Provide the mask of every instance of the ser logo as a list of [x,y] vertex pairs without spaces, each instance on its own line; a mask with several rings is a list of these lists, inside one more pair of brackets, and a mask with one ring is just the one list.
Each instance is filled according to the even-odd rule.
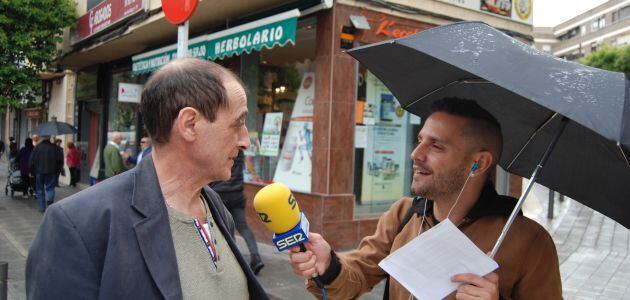
[[302,242],[307,240],[305,236],[302,232],[299,232],[294,234],[280,240],[276,241],[276,246],[281,250],[283,250],[291,247]]
[[292,211],[293,210],[296,208],[297,204],[297,202],[293,195],[294,194],[290,194],[289,198],[288,199],[288,203],[291,207]]
[[270,221],[269,216],[265,213],[257,213],[259,217],[263,223],[271,223],[271,219]]

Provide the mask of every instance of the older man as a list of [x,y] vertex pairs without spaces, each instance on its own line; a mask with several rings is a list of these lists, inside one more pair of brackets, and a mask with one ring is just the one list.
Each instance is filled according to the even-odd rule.
[[126,170],[123,161],[123,159],[120,153],[120,146],[122,139],[122,135],[118,132],[114,132],[112,135],[112,140],[108,143],[104,149],[103,155],[105,170],[105,177],[109,178],[125,171]]
[[205,186],[210,182],[229,179],[232,165],[239,151],[250,146],[245,122],[247,111],[246,95],[242,83],[235,75],[214,63],[197,59],[182,59],[171,62],[154,74],[145,85],[140,107],[146,128],[153,140],[153,151],[134,169],[113,177],[50,208],[30,248],[26,270],[26,286],[28,299],[267,299],[266,295],[242,256],[230,234],[234,227],[233,221],[217,194]]
[[[418,145],[411,154],[414,172],[411,188],[413,193],[419,196],[414,199],[404,198],[396,202],[380,219],[374,234],[363,239],[358,249],[339,257],[331,251],[330,245],[318,234],[313,233],[306,245],[308,252],[302,253],[292,250],[291,261],[295,274],[307,277],[315,273],[320,274],[331,299],[355,299],[381,281],[387,279],[385,298],[394,299],[410,299],[410,293],[399,283],[377,265],[382,259],[441,222],[449,219],[484,252],[490,252],[516,203],[516,199],[498,195],[488,177],[498,162],[502,151],[502,136],[500,126],[495,117],[471,100],[448,98],[437,101],[418,135]],[[558,258],[553,240],[544,228],[532,220],[520,215],[515,220],[495,259],[499,265],[499,270],[481,277],[473,274],[458,274],[451,279],[462,284],[448,299],[562,299],[562,294]],[[416,268],[430,275],[433,270],[418,264]],[[308,289],[319,296],[319,291],[310,284]]]

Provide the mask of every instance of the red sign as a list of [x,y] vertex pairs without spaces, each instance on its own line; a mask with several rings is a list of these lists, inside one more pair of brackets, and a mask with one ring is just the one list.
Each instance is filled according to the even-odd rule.
[[31,119],[41,119],[43,115],[43,110],[41,109],[24,109],[26,117],[27,117]]
[[421,31],[433,27],[433,26],[429,24],[388,15],[367,10],[361,10],[360,14],[366,17],[367,20],[370,25],[371,29],[361,31],[358,38],[363,43],[372,43],[407,36]]
[[185,22],[191,17],[197,6],[199,0],[162,0],[162,9],[164,12],[167,20],[171,23],[175,25],[181,24]]
[[77,23],[76,30],[76,36],[73,37],[73,43],[78,42],[99,32],[126,18],[131,16],[144,9],[143,0],[105,0],[93,8],[80,18]]

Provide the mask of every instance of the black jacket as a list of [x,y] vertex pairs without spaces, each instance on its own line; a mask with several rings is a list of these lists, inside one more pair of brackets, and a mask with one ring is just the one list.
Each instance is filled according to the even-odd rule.
[[[168,219],[168,215],[151,156],[146,156],[136,168],[113,177],[63,200],[48,208],[38,232],[31,245],[26,265],[26,290],[28,299],[183,299],[175,251]],[[250,299],[269,299],[241,254],[230,234],[234,229],[232,217],[212,190],[205,189],[201,192],[208,203],[217,226],[225,237],[247,279]]]
[[231,178],[226,181],[217,182],[210,184],[211,188],[218,193],[223,196],[223,194],[239,192],[243,191],[243,177],[244,159],[244,155],[242,149],[234,160],[234,164],[231,170]]
[[33,174],[56,174],[60,173],[64,163],[64,159],[63,154],[59,151],[59,147],[53,144],[48,140],[42,140],[33,150],[30,156],[29,161],[29,171]]

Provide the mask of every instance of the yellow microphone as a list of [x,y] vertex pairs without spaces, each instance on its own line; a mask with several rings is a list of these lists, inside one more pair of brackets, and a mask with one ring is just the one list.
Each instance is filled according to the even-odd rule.
[[300,212],[298,204],[290,190],[287,186],[281,183],[273,183],[261,189],[255,196],[253,202],[254,208],[260,219],[267,228],[274,233],[273,238],[274,245],[281,251],[300,245],[302,247],[304,242],[308,241],[309,223],[305,216]]
[[[273,183],[261,189],[255,196],[253,202],[254,209],[265,226],[274,233],[272,240],[279,251],[283,251],[298,246],[300,247],[300,251],[305,252],[306,250],[304,243],[308,241],[309,223],[305,215],[299,211],[299,207],[296,200],[288,187],[281,183]],[[313,280],[319,288],[325,287],[317,274],[313,274]]]

